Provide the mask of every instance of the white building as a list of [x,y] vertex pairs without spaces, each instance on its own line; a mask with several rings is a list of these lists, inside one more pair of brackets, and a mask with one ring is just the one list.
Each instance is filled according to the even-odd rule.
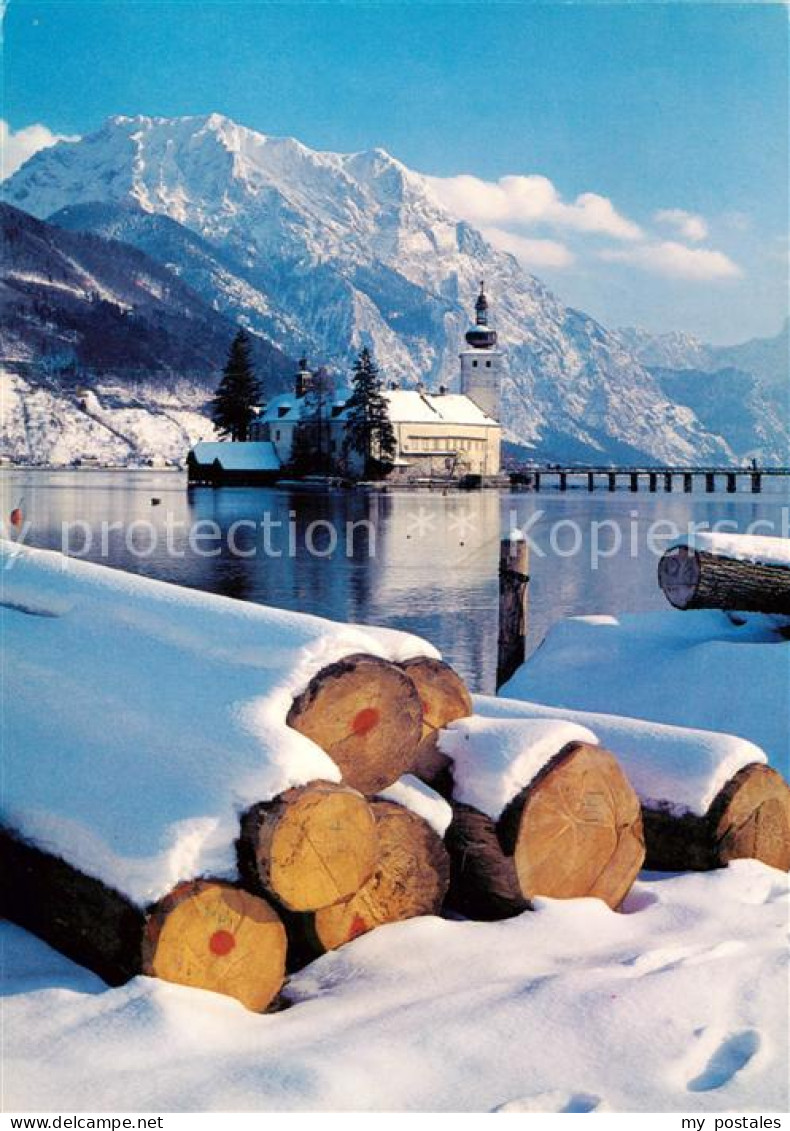
[[[470,474],[497,476],[501,469],[501,437],[500,406],[503,353],[498,349],[496,331],[488,326],[488,305],[482,282],[475,309],[475,323],[465,334],[466,346],[460,353],[460,393],[449,393],[442,385],[437,392],[427,392],[421,384],[409,391],[392,386],[384,391],[397,444],[393,479]],[[317,434],[320,448],[333,462],[342,460],[349,391],[335,393],[315,389],[315,377],[302,358],[293,393],[273,397],[252,427],[251,440],[271,442],[283,466],[291,460],[296,430],[308,416]]]

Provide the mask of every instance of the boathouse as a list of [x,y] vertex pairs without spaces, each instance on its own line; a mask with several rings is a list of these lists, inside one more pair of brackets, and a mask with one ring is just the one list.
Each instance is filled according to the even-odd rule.
[[195,485],[219,485],[256,486],[272,484],[282,473],[281,464],[272,442],[260,440],[247,442],[199,442],[187,455],[188,483]]

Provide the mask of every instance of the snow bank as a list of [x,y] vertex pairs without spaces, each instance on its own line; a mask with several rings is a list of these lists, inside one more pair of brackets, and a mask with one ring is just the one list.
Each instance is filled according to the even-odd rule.
[[[718,610],[681,611],[669,610],[655,613],[571,618],[556,625],[536,652],[501,690],[504,697],[562,708],[561,717],[569,717],[567,709],[618,716],[738,737],[762,749],[771,765],[788,778],[790,762],[790,642],[778,633],[772,617],[753,615],[734,621]],[[719,744],[721,770],[738,762],[737,748]],[[689,806],[695,810],[709,792],[706,788],[696,801],[690,795]],[[609,746],[609,736],[592,724],[602,742]],[[753,749],[742,749],[743,756],[754,762]],[[676,760],[682,768],[680,749]]]
[[737,560],[772,566],[790,567],[790,539],[721,532],[693,532],[681,541],[690,548],[700,551]]
[[215,596],[0,541],[0,609],[5,657],[3,697],[4,783],[0,820],[140,903],[158,898],[185,876],[232,874],[238,813],[249,804],[315,778],[339,780],[339,769],[313,742],[284,725],[292,699],[323,666],[358,651],[398,660],[435,651],[416,637],[386,629],[364,629]]
[[677,815],[688,813],[703,815],[726,782],[747,764],[766,762],[766,755],[760,748],[749,742],[730,735],[679,727],[605,714],[549,707],[541,703],[474,695],[474,710],[480,717],[478,723],[490,726],[503,720],[562,720],[579,728],[589,728],[599,743],[614,753],[642,802],[652,808],[662,804]]
[[716,872],[637,882],[619,915],[597,900],[539,901],[537,910],[500,923],[459,923],[427,917],[383,927],[322,958],[292,979],[288,992],[296,1004],[281,1014],[255,1016],[230,999],[142,977],[112,991],[17,928],[0,924],[0,943],[5,949],[4,1108],[11,1111],[403,1111],[484,1112],[492,1110],[666,1112],[781,1112],[788,1107],[787,949],[788,877],[755,861],[742,860]]
[[496,820],[508,803],[526,787],[551,758],[570,742],[597,743],[595,733],[576,722],[563,721],[561,712],[552,720],[525,719],[522,712],[521,719],[468,717],[453,722],[439,734],[438,744],[441,751],[453,760],[453,796],[455,801],[472,806]]

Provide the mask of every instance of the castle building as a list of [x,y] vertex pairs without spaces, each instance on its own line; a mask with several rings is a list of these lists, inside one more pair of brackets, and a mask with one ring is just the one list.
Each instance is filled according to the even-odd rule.
[[[401,389],[393,385],[384,391],[397,446],[391,479],[398,482],[431,477],[498,476],[501,470],[501,410],[502,356],[495,330],[489,324],[489,306],[482,282],[475,306],[475,321],[465,334],[465,345],[460,354],[460,391],[452,394],[443,386],[431,393],[420,384],[414,389]],[[273,397],[251,427],[250,440],[273,451],[282,468],[292,459],[297,428],[307,420],[316,431],[321,451],[332,462],[341,462],[344,451],[348,390],[333,392],[324,372],[312,373],[303,357],[294,381],[294,391]]]

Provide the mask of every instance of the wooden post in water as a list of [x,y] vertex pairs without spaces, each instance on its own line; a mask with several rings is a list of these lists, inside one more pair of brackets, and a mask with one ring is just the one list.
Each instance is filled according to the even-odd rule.
[[690,473],[684,473],[683,479],[684,493],[692,493],[693,487],[693,475]]
[[496,683],[497,690],[506,682],[524,662],[525,656],[527,617],[528,549],[526,540],[521,532],[514,532],[514,536],[503,539],[500,548],[499,587],[499,614],[498,653]]
[[737,484],[735,472],[728,472],[726,482],[727,486],[726,487],[727,493],[736,493],[737,489]]
[[715,476],[712,472],[707,472],[705,476],[706,490],[707,493],[713,493],[715,490]]
[[608,488],[610,492],[614,492],[616,489],[616,476],[614,472],[608,472]]
[[537,470],[534,475],[533,481],[535,492],[540,491],[541,483],[541,473]]
[[657,474],[652,471],[649,475],[649,492],[655,493],[657,488]]
[[666,492],[672,492],[673,488],[673,480],[671,472],[665,472],[664,477],[664,488]]
[[632,472],[630,476],[630,488],[631,492],[638,492],[638,473]]
[[752,472],[751,479],[751,487],[752,493],[761,493],[761,481],[762,477],[760,472]]
[[589,493],[594,491],[594,472],[587,472],[587,484]]
[[563,492],[567,490],[567,473],[563,471],[559,475],[559,489]]

